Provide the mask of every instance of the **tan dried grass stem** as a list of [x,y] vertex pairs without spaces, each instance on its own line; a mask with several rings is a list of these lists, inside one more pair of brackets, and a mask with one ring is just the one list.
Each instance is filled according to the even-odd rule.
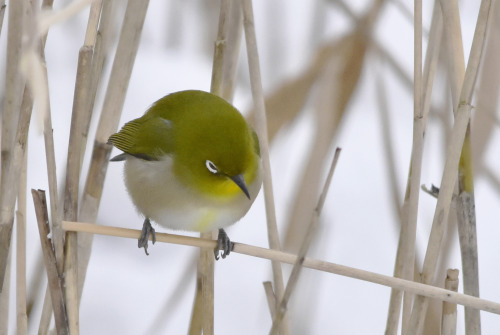
[[[89,90],[91,75],[92,48],[88,46],[83,46],[80,50],[78,64],[70,132],[67,160],[65,189],[64,200],[64,213],[63,215],[65,220],[77,220],[81,161],[84,153],[83,132],[84,121],[89,113],[88,105]],[[78,246],[77,237],[76,233],[67,233],[65,243],[65,260],[64,269],[66,306],[71,334],[79,334],[79,318],[78,271],[77,256]]]
[[270,334],[275,335],[277,334],[280,324],[286,312],[288,303],[292,293],[295,288],[302,269],[305,258],[316,232],[322,210],[331,182],[340,154],[341,149],[337,148],[326,180],[318,201],[317,205],[313,212],[306,235],[305,235],[291,273],[285,289],[284,294],[280,302],[277,306],[279,306],[275,314]]
[[[265,107],[260,70],[258,50],[255,29],[252,2],[251,0],[243,0],[242,8],[243,12],[243,19],[248,58],[249,69],[252,95],[256,109],[256,130],[259,135],[263,170],[263,184],[266,212],[266,218],[269,244],[272,250],[281,250],[277,226],[270,162],[269,151],[269,145]],[[283,277],[281,266],[279,262],[272,261],[274,289],[275,289],[276,302],[281,301],[284,292]],[[289,333],[287,322],[285,320],[280,328],[280,334],[285,335]]]
[[[461,91],[460,98],[454,125],[450,137],[442,179],[427,250],[423,266],[422,277],[423,282],[428,284],[434,282],[435,270],[448,217],[454,188],[458,175],[458,165],[466,131],[469,123],[472,106],[471,102],[483,49],[486,31],[490,16],[491,0],[483,0],[481,4],[465,77]],[[421,334],[423,327],[423,322],[428,303],[428,299],[421,296],[415,298],[407,334]]]
[[[305,258],[303,265],[304,267],[361,280],[406,291],[431,298],[471,307],[500,315],[500,303],[487,300],[450,291],[442,288],[406,280],[324,261],[309,258]],[[87,223],[63,221],[63,229],[72,231],[134,239],[140,238],[141,231],[133,229],[105,226]],[[267,259],[289,264],[294,264],[298,258],[295,255],[276,250],[263,248],[235,242],[233,252],[260,258]],[[202,239],[195,237],[186,236],[163,233],[157,233],[156,238],[157,242],[169,243],[202,248],[215,248],[218,241]]]
[[45,192],[40,190],[32,190],[32,194],[34,202],[41,243],[51,296],[51,300],[54,312],[54,316],[57,334],[63,335],[65,334],[69,334],[69,327],[66,312],[65,302],[63,290],[63,282],[62,277],[57,268],[55,256],[50,237],[50,229],[48,225],[48,216],[45,196]]

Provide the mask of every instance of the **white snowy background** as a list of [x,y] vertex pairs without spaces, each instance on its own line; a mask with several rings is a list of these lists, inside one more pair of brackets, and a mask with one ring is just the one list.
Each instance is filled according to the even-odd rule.
[[[381,116],[377,103],[376,88],[379,78],[385,82],[388,96],[388,111],[391,124],[390,135],[395,152],[399,199],[403,199],[411,150],[413,107],[412,94],[374,53],[369,52],[359,84],[333,144],[343,149],[325,206],[319,232],[310,253],[311,257],[389,275],[393,272],[399,226],[390,191],[390,178],[382,139]],[[80,311],[80,334],[184,334],[188,331],[195,285],[195,266],[193,261],[198,252],[195,248],[158,243],[150,248],[150,256],[146,257],[135,240],[95,236]],[[218,2],[151,0],[120,124],[141,115],[153,101],[171,92],[188,89],[210,90],[213,42],[218,22]],[[352,23],[333,1],[310,1],[254,0],[254,7],[264,89],[267,94],[308,65],[321,42],[338,39],[352,27]],[[385,328],[390,291],[387,287],[311,270],[304,270],[297,289],[290,302],[292,334],[382,334]],[[216,263],[215,282],[215,334],[267,334],[271,323],[262,282],[272,280],[270,261],[232,253],[229,258]],[[64,175],[78,51],[83,43],[89,8],[76,16],[50,28],[46,49],[59,183]],[[310,104],[301,114],[298,119],[279,133],[271,147],[271,161],[279,228],[285,224],[293,194],[301,175],[314,126]],[[498,259],[500,254],[499,193],[481,174],[475,179],[481,297],[500,302]],[[413,26],[393,1],[387,1],[373,31],[373,37],[390,51],[411,78],[413,70]],[[97,224],[141,229],[143,219],[134,208],[123,185],[121,163],[110,163],[108,170]],[[443,129],[437,118],[430,116],[425,142],[422,183],[439,185],[444,161]],[[247,216],[227,231],[232,240],[262,247],[268,247],[262,192]],[[45,165],[43,138],[39,122],[33,122],[30,130],[28,188],[48,189]],[[419,259],[423,258],[436,200],[421,192],[419,215],[418,243]],[[28,204],[28,284],[33,277],[41,251],[31,200]],[[461,1],[461,14],[465,55],[469,51],[480,1]],[[248,78],[248,67],[241,56],[234,105],[245,114],[252,104]],[[484,158],[497,174],[500,161],[497,148],[500,140],[498,125]],[[483,334],[500,334],[500,316],[481,312]],[[449,268],[461,268],[457,238],[454,230],[452,254],[445,265]],[[96,101],[90,139],[95,129],[105,90],[104,84]],[[359,16],[371,5],[371,1],[356,0],[347,2]],[[29,326],[30,334],[36,334],[41,307],[39,298]],[[440,107],[450,94],[442,88],[435,88],[433,103]],[[6,21],[0,39],[0,65],[5,69]],[[11,299],[9,334],[15,334],[15,296],[12,290]],[[424,1],[424,30],[429,28],[433,2]],[[117,1],[117,19],[115,29],[118,34],[125,1]],[[89,141],[81,176],[85,176],[93,143]],[[459,306],[458,334],[464,334],[463,308]],[[69,2],[56,0],[53,7],[60,9]],[[412,12],[413,2],[398,1]],[[13,262],[11,285],[15,287],[15,266]],[[106,63],[106,79],[112,62],[111,56]],[[208,17],[212,19],[212,31],[206,31]],[[443,73],[435,85],[444,87]],[[204,15],[210,5],[215,15]],[[287,275],[292,267],[285,265],[284,270]]]

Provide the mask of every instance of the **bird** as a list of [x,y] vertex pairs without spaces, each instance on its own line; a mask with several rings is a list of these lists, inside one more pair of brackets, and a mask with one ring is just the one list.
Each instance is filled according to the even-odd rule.
[[237,222],[248,212],[260,190],[262,182],[262,168],[259,139],[257,134],[236,108],[219,96],[199,90],[185,90],[167,95],[152,104],[143,116],[124,124],[120,131],[111,135],[108,140],[109,144],[123,152],[112,158],[111,162],[124,161],[124,183],[131,199],[136,208],[145,218],[138,244],[148,256],[148,242],[150,235],[154,245],[156,240],[155,231],[151,224],[151,220],[162,227],[177,230],[207,232],[218,229],[217,246],[214,251],[215,260],[219,260],[219,251],[224,259],[229,254],[233,246],[224,228]]

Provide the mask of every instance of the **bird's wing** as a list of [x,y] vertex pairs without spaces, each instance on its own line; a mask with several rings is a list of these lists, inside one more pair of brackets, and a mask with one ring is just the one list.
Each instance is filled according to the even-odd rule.
[[143,117],[133,120],[125,124],[119,132],[110,136],[108,142],[125,153],[146,160],[158,160],[163,156],[172,152],[173,146],[172,121],[159,117],[151,117],[143,116]]

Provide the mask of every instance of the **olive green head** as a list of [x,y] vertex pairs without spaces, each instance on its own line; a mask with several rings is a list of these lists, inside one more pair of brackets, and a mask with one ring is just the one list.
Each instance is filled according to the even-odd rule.
[[173,174],[182,182],[195,190],[211,196],[230,197],[243,192],[249,197],[246,185],[251,184],[257,177],[260,161],[259,145],[257,136],[239,112],[230,104],[218,96],[200,91],[183,91],[168,95],[155,103],[143,116],[128,123],[117,133],[110,137],[109,142],[127,154],[149,161],[161,160],[168,154],[173,160]]

